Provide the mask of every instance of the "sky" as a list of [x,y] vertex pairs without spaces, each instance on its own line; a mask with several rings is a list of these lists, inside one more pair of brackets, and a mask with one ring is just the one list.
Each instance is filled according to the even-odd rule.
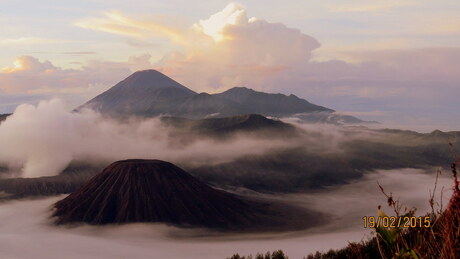
[[365,119],[379,121],[394,127],[430,130],[438,128],[446,130],[459,130],[460,62],[460,2],[453,0],[430,1],[426,0],[325,1],[301,0],[279,1],[275,0],[234,2],[215,0],[190,1],[120,0],[45,0],[39,1],[18,0],[14,1],[1,1],[0,23],[0,113],[12,112],[21,103],[35,103],[57,97],[65,101],[69,110],[106,90],[135,71],[145,69],[157,69],[195,91],[215,93],[236,86],[243,86],[267,92],[293,94],[317,104]]

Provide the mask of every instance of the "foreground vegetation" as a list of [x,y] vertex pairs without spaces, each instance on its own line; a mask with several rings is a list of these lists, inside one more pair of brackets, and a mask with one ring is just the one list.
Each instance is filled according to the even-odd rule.
[[[457,157],[451,166],[454,181],[453,188],[453,194],[445,210],[441,204],[436,204],[434,197],[437,183],[436,179],[435,187],[429,201],[432,210],[425,216],[429,218],[429,227],[423,226],[404,228],[400,226],[388,227],[383,227],[379,226],[375,228],[376,235],[369,240],[357,243],[350,243],[347,247],[322,253],[318,252],[308,255],[303,259],[331,259],[354,258],[390,258],[399,259],[412,258],[416,259],[423,258],[460,258],[460,191],[457,168],[460,164],[460,159]],[[411,217],[415,214],[415,209],[409,209],[393,199],[392,195],[385,193],[384,189],[380,186],[382,193],[386,195],[389,207],[393,209],[397,218]],[[280,250],[270,254],[268,251],[266,255],[259,254],[254,259],[280,259],[289,258]],[[240,256],[236,254],[229,259],[252,259],[252,256]],[[385,217],[386,215],[379,208],[379,217]]]
[[241,256],[238,254],[233,255],[231,258],[226,258],[229,259],[288,259],[288,258],[281,249],[276,251],[272,252],[274,253],[267,252],[264,254],[257,254],[254,258],[252,255],[246,256]]

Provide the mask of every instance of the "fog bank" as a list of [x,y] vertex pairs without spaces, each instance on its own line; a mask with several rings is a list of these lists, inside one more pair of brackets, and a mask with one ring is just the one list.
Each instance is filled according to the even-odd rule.
[[[376,216],[376,206],[381,204],[386,212],[386,199],[379,191],[376,183],[377,179],[388,192],[392,193],[408,206],[418,206],[418,216],[428,210],[428,190],[433,188],[435,172],[410,169],[379,171],[366,175],[362,180],[338,187],[333,187],[317,193],[280,195],[272,197],[297,203],[332,215],[333,221],[327,226],[297,233],[253,235],[249,236],[209,234],[202,230],[186,230],[159,224],[130,224],[119,226],[106,226],[102,227],[84,226],[70,228],[52,226],[49,220],[50,206],[64,196],[35,200],[0,202],[0,250],[4,258],[148,258],[225,258],[235,253],[244,255],[281,249],[291,258],[301,258],[309,253],[319,250],[327,251],[331,248],[340,248],[351,242],[364,240],[371,235],[372,230],[363,228],[361,217],[366,216]],[[442,186],[446,187],[445,199],[449,198],[451,182],[449,172],[445,172],[438,182],[438,197]]]
[[228,161],[240,156],[261,154],[270,149],[284,147],[290,145],[290,141],[272,139],[268,141],[252,137],[241,136],[225,143],[206,138],[191,137],[187,144],[178,143],[172,134],[172,129],[167,127],[157,118],[143,119],[133,119],[123,122],[103,117],[99,114],[89,110],[79,113],[67,112],[64,103],[57,99],[52,100],[42,102],[37,106],[24,104],[19,106],[13,114],[0,124],[0,165],[5,164],[15,171],[20,171],[22,177],[30,177],[49,176],[58,174],[72,161],[104,161],[108,163],[118,160],[134,158],[153,159],[160,159],[174,162],[183,161],[198,164],[203,163],[210,164]]

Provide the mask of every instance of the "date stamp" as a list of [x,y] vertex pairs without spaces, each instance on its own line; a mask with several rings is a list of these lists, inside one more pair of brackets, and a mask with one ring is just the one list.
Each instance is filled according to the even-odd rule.
[[422,217],[408,216],[399,217],[391,216],[380,216],[376,217],[372,216],[365,216],[361,219],[363,219],[364,228],[376,228],[380,227],[389,228],[414,228],[418,227],[423,228],[421,227],[429,228],[431,225],[431,221],[429,216]]

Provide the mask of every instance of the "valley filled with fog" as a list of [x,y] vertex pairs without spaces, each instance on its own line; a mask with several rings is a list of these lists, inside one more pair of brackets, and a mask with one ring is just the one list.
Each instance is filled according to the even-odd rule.
[[[159,256],[163,257],[224,258],[235,253],[246,254],[282,249],[292,258],[300,258],[312,252],[342,247],[351,242],[358,242],[372,236],[372,230],[363,228],[362,216],[375,216],[378,204],[385,208],[386,199],[379,189],[377,182],[408,206],[418,208],[417,215],[424,215],[428,210],[429,193],[433,188],[438,167],[448,168],[450,156],[449,141],[458,137],[459,133],[435,131],[427,134],[397,130],[373,130],[366,127],[303,123],[295,118],[279,120],[253,115],[218,119],[188,120],[177,118],[110,118],[89,110],[77,113],[66,111],[61,101],[56,99],[35,106],[22,105],[0,125],[0,143],[14,148],[0,150],[1,180],[0,219],[3,223],[0,232],[0,251],[6,251],[7,258],[29,258],[35,256],[53,258],[81,258],[83,250],[85,258],[109,257],[113,258]],[[160,159],[172,162],[182,167],[199,179],[213,186],[239,195],[285,203],[319,213],[324,221],[316,226],[297,231],[253,232],[227,232],[198,228],[183,228],[156,223],[141,223],[121,225],[93,226],[87,225],[55,226],[51,217],[53,204],[75,190],[113,161],[131,158]],[[451,181],[445,172],[439,180],[436,196],[440,205],[441,190],[444,198],[449,197]]]
[[[316,193],[304,194],[290,194],[276,195],[276,199],[285,200],[326,213],[331,219],[328,224],[304,231],[292,232],[256,234],[219,233],[202,229],[186,229],[158,224],[146,224],[142,223],[113,226],[53,226],[50,217],[52,204],[63,197],[63,195],[44,198],[4,201],[0,203],[0,249],[4,258],[79,258],[83,257],[88,258],[143,258],[147,257],[180,258],[226,258],[235,253],[248,254],[282,249],[292,258],[301,258],[312,252],[342,247],[351,242],[357,242],[372,236],[372,230],[363,228],[362,216],[375,216],[378,204],[385,208],[386,199],[380,192],[376,183],[377,179],[386,191],[393,192],[401,201],[409,206],[418,206],[417,215],[423,215],[429,208],[428,202],[429,194],[427,190],[432,189],[435,175],[432,171],[402,169],[398,170],[371,172],[363,179],[338,187],[330,187]],[[451,180],[445,176],[440,178],[438,187],[445,186],[444,197],[449,197]]]

